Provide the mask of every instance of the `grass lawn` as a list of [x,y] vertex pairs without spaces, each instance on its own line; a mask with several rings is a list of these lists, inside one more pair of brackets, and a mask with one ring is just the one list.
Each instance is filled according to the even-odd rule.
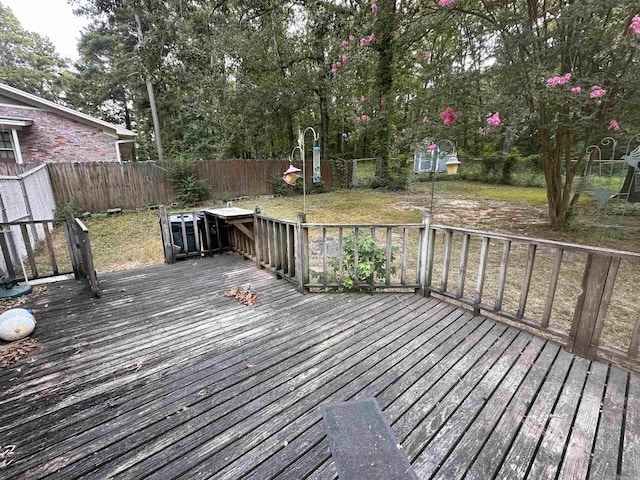
[[[599,229],[580,225],[561,231],[549,229],[546,208],[546,193],[544,189],[482,184],[457,180],[436,181],[433,211],[434,223],[529,236],[640,252],[640,205],[629,203],[626,223],[631,226],[620,235],[606,235]],[[430,209],[431,183],[412,176],[410,189],[400,192],[387,192],[364,189],[343,190],[307,196],[307,223],[367,223],[372,224],[395,223],[420,223]],[[128,212],[118,216],[87,220],[97,272],[101,273],[163,263],[163,255],[157,211]],[[624,346],[634,327],[627,319],[638,317],[637,300],[627,293],[634,289],[640,274],[640,266],[622,264],[603,336],[609,344]],[[567,257],[567,266],[561,273],[562,288],[554,304],[554,318],[558,327],[567,327],[580,286],[585,259]],[[253,210],[259,204],[263,213],[273,217],[294,220],[304,204],[301,196],[254,199],[235,202],[234,206]],[[552,263],[552,253],[541,250],[536,258],[537,274],[534,278],[527,307],[531,314],[541,314]],[[511,283],[507,286],[505,304],[516,307],[527,251],[514,248],[511,255],[509,276]],[[62,261],[58,260],[62,269],[69,263],[62,228],[54,231],[54,243]],[[497,244],[492,247],[487,276],[497,278],[501,246]],[[474,285],[474,257],[479,250],[479,245],[471,245],[468,286],[471,290]],[[409,239],[409,252],[417,251],[417,236]],[[488,280],[485,289],[490,300],[495,284]],[[433,278],[438,280],[442,267],[436,261]],[[458,242],[454,242],[452,259],[457,259]],[[457,272],[457,260],[452,260],[452,272]],[[409,265],[415,273],[415,258]],[[442,247],[441,242],[436,245],[436,255]],[[46,264],[45,254],[41,252],[42,263]],[[582,201],[586,208],[590,208],[588,201]],[[221,207],[220,203],[205,206]],[[338,234],[329,230],[329,236]]]

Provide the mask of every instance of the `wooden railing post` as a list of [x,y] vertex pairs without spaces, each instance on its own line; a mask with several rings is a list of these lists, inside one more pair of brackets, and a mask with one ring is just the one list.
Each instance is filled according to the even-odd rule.
[[[159,209],[159,217],[161,233],[163,244],[163,249],[164,253],[165,263],[171,264],[175,263],[175,258],[174,251],[172,243],[172,236],[171,227],[169,222],[169,218],[166,207],[165,205],[161,205]],[[186,249],[186,242],[185,244],[185,251]]]
[[88,280],[93,294],[96,298],[100,298],[100,293],[97,276],[94,264],[88,229],[81,220],[75,219],[80,245],[80,249],[82,260],[82,273]]
[[306,289],[305,284],[308,283],[309,276],[308,241],[308,229],[303,225],[306,221],[306,213],[302,212],[299,212],[297,217],[296,230],[297,241],[296,250],[296,276],[298,283],[298,288],[301,293],[305,293]]
[[258,268],[262,268],[261,264],[262,252],[261,250],[262,246],[262,230],[260,227],[260,220],[256,217],[261,214],[261,207],[256,205],[254,211],[254,219],[253,217],[254,225],[253,229],[254,233],[254,239],[255,261]]
[[591,359],[595,358],[607,310],[612,294],[620,259],[593,253],[588,255],[582,282],[582,291],[578,297],[569,338],[568,350],[575,354]]
[[419,285],[419,293],[424,296],[430,296],[430,292],[428,288],[430,285],[433,260],[433,255],[429,255],[431,243],[431,237],[430,226],[431,220],[429,216],[423,216],[423,222],[422,235],[420,236],[419,257],[419,265],[420,265],[418,281]]
[[70,258],[75,279],[78,280],[81,278],[81,265],[82,261],[81,259],[80,244],[76,230],[75,219],[72,210],[66,210],[65,215],[66,222],[65,223],[65,227]]

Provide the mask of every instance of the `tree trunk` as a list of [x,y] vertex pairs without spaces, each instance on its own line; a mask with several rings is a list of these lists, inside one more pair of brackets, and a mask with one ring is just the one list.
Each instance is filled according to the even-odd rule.
[[324,88],[321,88],[319,93],[320,107],[320,117],[321,122],[320,129],[320,138],[321,160],[329,160],[329,116],[327,96]]
[[[149,78],[148,72],[144,73],[150,105],[154,130],[154,134],[157,148],[158,161],[160,164],[164,164],[164,159],[161,139],[160,132],[160,128],[153,86]],[[143,35],[141,23],[139,15],[134,12],[135,19],[139,38],[139,44],[141,44],[143,39]]]
[[378,3],[377,16],[374,30],[375,34],[374,46],[378,54],[378,60],[375,78],[376,82],[378,114],[375,118],[375,137],[373,145],[373,154],[377,158],[376,167],[376,177],[385,184],[390,179],[389,154],[391,137],[389,117],[392,111],[390,94],[393,86],[393,48],[392,43],[396,21],[396,0],[383,0]]

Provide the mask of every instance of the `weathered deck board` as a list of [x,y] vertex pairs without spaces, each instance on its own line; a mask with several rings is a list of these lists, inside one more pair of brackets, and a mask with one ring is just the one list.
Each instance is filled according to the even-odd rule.
[[[104,296],[96,300],[82,283],[69,281],[49,286],[49,296],[41,306],[35,336],[43,347],[22,362],[0,371],[0,446],[16,445],[16,458],[8,468],[0,469],[0,479],[149,478],[269,479],[337,478],[319,409],[324,404],[374,396],[420,478],[545,478],[558,474],[558,478],[634,478],[639,462],[640,377],[618,368],[574,357],[552,343],[432,298],[408,294],[300,294],[290,285],[234,256],[224,256],[99,276]],[[250,308],[222,295],[228,288],[249,283],[259,294],[259,302]]]

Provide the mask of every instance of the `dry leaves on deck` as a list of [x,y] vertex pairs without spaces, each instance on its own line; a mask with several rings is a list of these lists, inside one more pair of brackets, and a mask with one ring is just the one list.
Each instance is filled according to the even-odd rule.
[[251,289],[251,285],[246,285],[239,287],[237,286],[232,288],[224,293],[224,296],[228,297],[232,297],[236,299],[241,303],[248,306],[254,305],[257,301],[257,293]]
[[6,367],[13,364],[21,358],[25,356],[32,350],[39,346],[39,342],[32,338],[26,338],[24,339],[0,345],[0,367]]

